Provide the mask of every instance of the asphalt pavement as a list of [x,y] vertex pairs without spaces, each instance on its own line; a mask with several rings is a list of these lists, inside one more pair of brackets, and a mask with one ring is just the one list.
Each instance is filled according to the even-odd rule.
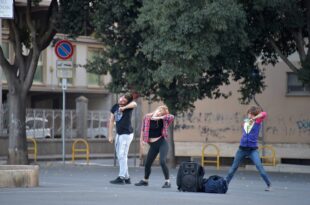
[[[196,204],[205,205],[238,205],[242,204],[261,205],[309,205],[310,174],[298,173],[268,172],[270,176],[273,186],[273,190],[269,192],[264,191],[265,185],[257,171],[248,170],[244,168],[240,168],[230,184],[227,194],[215,194],[180,192],[177,190],[176,181],[177,169],[170,169],[172,185],[171,189],[165,189],[161,188],[164,182],[164,178],[160,167],[153,167],[148,187],[138,187],[133,184],[142,179],[144,171],[143,167],[139,167],[131,166],[129,170],[131,177],[132,184],[128,185],[113,185],[108,182],[118,176],[118,168],[110,165],[102,164],[100,162],[87,165],[83,163],[75,164],[59,162],[40,162],[40,183],[39,187],[33,188],[0,188],[0,205],[98,205],[173,205],[188,204],[192,205]],[[206,177],[216,174],[223,176],[227,173],[228,167],[222,167],[221,170],[217,170],[212,167],[205,167]]]

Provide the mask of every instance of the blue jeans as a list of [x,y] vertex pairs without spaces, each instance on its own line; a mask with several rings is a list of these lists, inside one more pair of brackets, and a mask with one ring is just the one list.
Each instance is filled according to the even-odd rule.
[[242,162],[244,158],[248,156],[256,166],[256,167],[267,186],[270,186],[271,184],[271,183],[264,169],[260,159],[259,153],[257,149],[253,150],[242,150],[239,148],[236,154],[232,165],[226,178],[227,183],[229,184],[234,175],[238,168],[240,163]]

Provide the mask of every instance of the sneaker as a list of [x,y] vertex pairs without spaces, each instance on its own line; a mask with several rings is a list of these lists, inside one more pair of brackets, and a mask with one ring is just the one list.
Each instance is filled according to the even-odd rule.
[[135,186],[148,186],[148,182],[143,180],[139,180],[141,181],[137,183],[135,183]]
[[272,187],[271,186],[267,186],[265,189],[265,191],[272,191]]
[[171,183],[169,182],[165,182],[163,186],[161,187],[164,188],[171,188]]
[[122,177],[118,177],[114,180],[110,181],[111,184],[118,184],[122,185],[125,184],[125,179],[121,178]]
[[131,182],[130,178],[126,179],[125,180],[125,184],[131,184]]

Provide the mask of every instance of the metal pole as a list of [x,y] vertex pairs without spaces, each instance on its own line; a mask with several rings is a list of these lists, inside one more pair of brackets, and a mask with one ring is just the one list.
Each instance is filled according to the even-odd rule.
[[65,164],[65,92],[67,84],[67,79],[65,78],[62,79],[62,85],[63,97],[63,101],[62,118],[62,159]]
[[[137,139],[136,141],[137,137],[135,136],[136,130],[137,125],[136,127],[137,122],[136,124],[137,116],[137,109],[138,108],[134,109],[134,139],[133,137],[134,143],[134,167],[136,167],[136,161],[138,149],[137,144]],[[138,139],[140,139],[139,137]]]
[[[114,151],[114,155],[113,164],[115,168],[116,165],[116,157],[117,159],[116,152],[116,146],[113,147],[115,147]],[[116,133],[113,132],[113,134],[115,138],[114,137],[114,142],[113,142],[115,146],[116,144],[115,143],[116,137]],[[118,94],[116,94],[116,102],[118,102]]]

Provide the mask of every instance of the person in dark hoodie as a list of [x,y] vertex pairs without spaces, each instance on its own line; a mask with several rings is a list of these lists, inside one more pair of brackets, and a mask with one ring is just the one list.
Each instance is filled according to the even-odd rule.
[[258,140],[259,132],[261,127],[262,121],[266,118],[267,114],[266,112],[263,112],[261,108],[256,106],[251,106],[247,112],[248,118],[244,120],[242,131],[242,137],[240,141],[240,145],[238,151],[237,151],[232,165],[225,179],[228,185],[229,184],[238,168],[240,163],[242,162],[244,158],[248,157],[252,160],[260,174],[267,186],[265,191],[271,191],[271,184],[270,180],[263,167],[258,150]]

